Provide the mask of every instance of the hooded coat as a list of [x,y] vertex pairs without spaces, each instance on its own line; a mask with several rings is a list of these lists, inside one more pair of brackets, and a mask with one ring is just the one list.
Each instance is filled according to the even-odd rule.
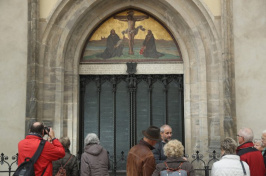
[[84,152],[81,157],[81,176],[109,176],[108,170],[110,166],[109,165],[109,160],[107,152],[101,145],[97,144],[90,144],[86,146]]

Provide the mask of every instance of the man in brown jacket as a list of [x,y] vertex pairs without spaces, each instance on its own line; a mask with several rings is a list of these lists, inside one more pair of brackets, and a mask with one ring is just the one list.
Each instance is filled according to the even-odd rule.
[[156,143],[156,142],[160,140],[160,130],[159,128],[154,126],[150,126],[147,130],[143,130],[142,133],[144,137],[139,143],[131,148],[128,154],[127,161],[127,176],[151,176],[154,170],[156,165],[155,161],[154,156],[151,150],[155,148],[153,147]]

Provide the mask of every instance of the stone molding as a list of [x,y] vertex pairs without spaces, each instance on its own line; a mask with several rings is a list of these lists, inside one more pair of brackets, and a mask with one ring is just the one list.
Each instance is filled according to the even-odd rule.
[[[179,45],[183,58],[184,88],[185,136],[186,140],[185,144],[187,153],[192,153],[197,150],[203,151],[203,156],[210,149],[219,149],[220,136],[223,136],[225,105],[233,106],[225,102],[225,89],[229,89],[225,84],[224,79],[229,70],[233,69],[232,64],[226,64],[222,55],[223,51],[220,30],[216,20],[212,18],[200,1],[174,1],[158,0],[155,5],[154,0],[147,0],[143,1],[137,0],[128,1],[120,0],[114,0],[110,1],[100,0],[85,1],[79,0],[67,0],[59,2],[46,23],[42,20],[41,24],[42,28],[37,30],[42,32],[38,41],[39,46],[35,58],[38,62],[31,62],[35,67],[38,76],[36,85],[38,93],[35,98],[38,102],[37,111],[35,111],[36,118],[51,124],[54,128],[57,136],[68,135],[72,141],[72,149],[75,154],[78,148],[79,104],[79,79],[80,67],[79,62],[84,44],[87,38],[100,23],[107,17],[116,12],[129,8],[139,9],[151,14],[163,23],[172,33]],[[232,125],[227,131],[235,131]],[[232,95],[230,93],[226,102],[229,102]],[[228,77],[227,81],[231,80],[232,74]],[[234,111],[234,107],[230,110],[226,110],[226,112]],[[230,83],[231,88],[229,92],[234,92]],[[225,13],[228,9],[223,6]],[[31,106],[28,101],[27,106]],[[32,37],[30,41],[35,40]]]
[[[82,75],[110,75],[127,74],[127,67],[125,63],[121,64],[80,64],[79,69],[79,74]],[[144,64],[138,63],[137,66],[137,73],[135,74],[183,74],[183,65],[182,63],[176,64],[177,63],[167,64]]]

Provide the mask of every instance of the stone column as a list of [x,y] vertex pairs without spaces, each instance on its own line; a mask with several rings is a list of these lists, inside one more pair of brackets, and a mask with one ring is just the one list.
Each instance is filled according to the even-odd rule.
[[28,132],[29,126],[32,122],[37,121],[37,102],[38,104],[37,93],[38,89],[37,88],[38,78],[36,70],[37,70],[37,65],[38,47],[37,43],[38,39],[38,31],[39,9],[39,0],[28,0],[28,51],[27,72],[27,87],[26,108],[26,115],[25,130],[25,134],[29,133]]
[[233,17],[232,4],[232,0],[223,0],[225,1],[221,1],[222,5],[221,27],[222,43],[222,56],[224,68],[224,84],[223,82],[224,88],[224,115],[222,119],[221,119],[223,127],[221,133],[221,138],[228,137],[232,137],[236,139],[237,128],[236,127],[236,117],[235,94],[235,84],[234,59],[233,26]]

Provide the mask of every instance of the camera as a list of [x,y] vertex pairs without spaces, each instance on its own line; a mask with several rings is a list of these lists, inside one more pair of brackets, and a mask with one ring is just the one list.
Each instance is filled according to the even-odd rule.
[[[50,127],[44,127],[44,135],[47,135],[45,134],[49,135],[50,129]],[[48,133],[47,134],[47,132],[48,132]]]

